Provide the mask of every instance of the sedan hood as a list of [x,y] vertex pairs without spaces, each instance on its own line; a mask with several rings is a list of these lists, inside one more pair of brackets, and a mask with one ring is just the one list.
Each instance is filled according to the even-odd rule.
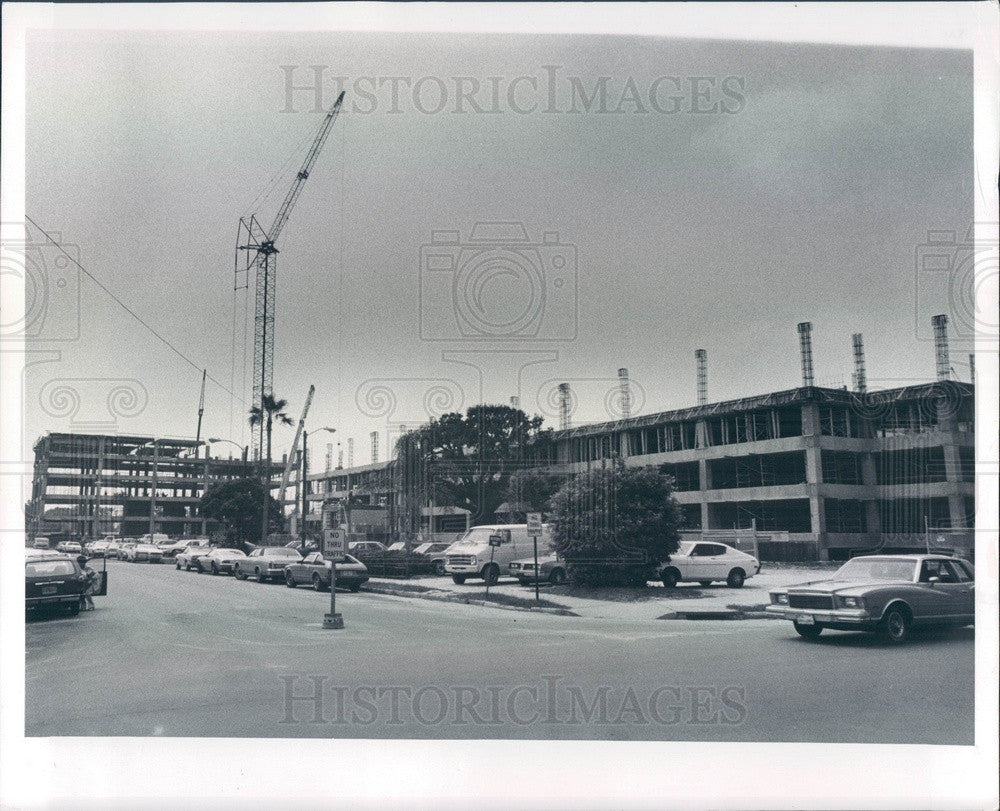
[[822,580],[791,586],[784,589],[789,593],[807,592],[814,593],[826,593],[831,594],[854,590],[865,590],[890,585],[899,585],[908,584],[910,581],[884,580]]

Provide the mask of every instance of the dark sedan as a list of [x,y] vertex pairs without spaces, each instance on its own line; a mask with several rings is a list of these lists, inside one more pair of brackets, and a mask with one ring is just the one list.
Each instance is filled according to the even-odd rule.
[[62,555],[44,554],[42,555],[27,555],[25,562],[25,587],[26,609],[38,609],[48,607],[66,608],[72,616],[78,614],[81,607],[81,597],[87,585],[87,580],[75,559]]
[[[288,587],[293,588],[298,585],[310,585],[317,591],[328,590],[331,583],[331,562],[324,559],[320,552],[308,554],[302,561],[292,563],[285,567],[285,582]],[[336,564],[337,586],[345,588],[357,593],[363,583],[369,579],[368,571],[364,564],[347,554],[344,561]]]
[[880,555],[856,557],[847,562],[830,578],[772,591],[766,612],[791,620],[797,633],[804,637],[815,638],[825,629],[875,631],[888,643],[903,643],[914,625],[968,625],[974,623],[975,577],[972,564],[964,560],[937,555]]

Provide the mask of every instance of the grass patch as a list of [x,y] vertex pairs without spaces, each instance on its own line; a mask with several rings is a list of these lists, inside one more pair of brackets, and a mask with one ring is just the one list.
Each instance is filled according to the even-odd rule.
[[[390,584],[380,584],[386,585],[394,591],[407,591],[415,593],[437,592],[442,590],[420,585],[403,582],[393,582]],[[375,587],[371,590],[378,590],[379,584],[369,583]]]

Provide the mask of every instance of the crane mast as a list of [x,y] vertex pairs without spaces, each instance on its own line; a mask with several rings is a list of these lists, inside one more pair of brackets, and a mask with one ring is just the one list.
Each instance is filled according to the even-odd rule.
[[[236,288],[248,286],[251,267],[255,272],[253,379],[252,405],[259,407],[264,414],[264,396],[273,393],[273,362],[277,250],[275,243],[283,230],[340,111],[345,94],[343,90],[324,119],[303,164],[268,230],[263,229],[255,215],[240,220],[237,242]],[[261,462],[264,445],[264,419],[251,436],[254,459]],[[244,258],[243,267],[239,263],[241,254]],[[240,279],[242,273],[244,278],[241,286]]]

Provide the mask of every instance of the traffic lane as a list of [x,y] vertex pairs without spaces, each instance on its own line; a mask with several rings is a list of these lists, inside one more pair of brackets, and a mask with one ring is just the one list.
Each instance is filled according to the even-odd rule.
[[[125,564],[113,568],[109,597],[98,599],[98,610],[76,618],[27,625],[27,732],[31,735],[168,735],[314,737],[552,738],[972,743],[973,635],[970,629],[919,635],[910,645],[889,649],[867,635],[829,633],[815,641],[801,640],[786,621],[621,621],[565,617],[364,594],[337,596],[347,627],[339,632],[320,628],[329,594],[175,571],[172,567]],[[552,723],[533,720],[532,689],[542,696],[553,682],[562,701]],[[419,712],[392,713],[392,688],[408,710],[402,690],[425,691]],[[311,693],[318,681],[322,707],[316,724],[311,702],[285,699]],[[437,689],[446,692],[447,717],[437,721]],[[491,688],[500,688],[501,717],[490,713]],[[577,723],[585,714],[574,699],[599,707],[588,722]],[[374,718],[363,705],[381,687]],[[722,705],[725,689],[742,711]],[[346,696],[351,712],[339,712],[337,702]],[[629,711],[630,689],[642,711]],[[513,714],[505,704],[518,689]],[[602,694],[609,708],[603,717],[599,711]]]

